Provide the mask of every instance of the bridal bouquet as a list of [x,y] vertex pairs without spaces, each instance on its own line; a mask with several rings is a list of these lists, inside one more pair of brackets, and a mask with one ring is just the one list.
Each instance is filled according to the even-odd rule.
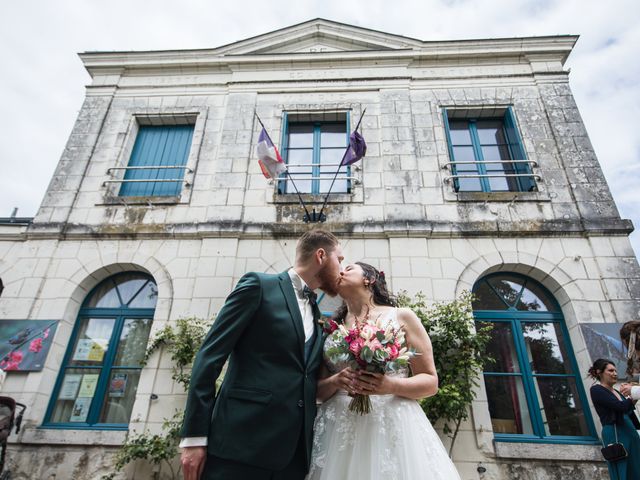
[[[335,364],[348,362],[353,369],[383,374],[396,371],[403,367],[407,367],[410,359],[416,355],[415,351],[405,346],[405,335],[403,329],[397,329],[390,325],[384,327],[378,318],[377,322],[368,320],[349,329],[330,319],[325,325],[325,330],[329,334],[331,342],[326,354],[329,360]],[[349,405],[349,409],[362,415],[371,412],[371,402],[368,394],[356,394]]]

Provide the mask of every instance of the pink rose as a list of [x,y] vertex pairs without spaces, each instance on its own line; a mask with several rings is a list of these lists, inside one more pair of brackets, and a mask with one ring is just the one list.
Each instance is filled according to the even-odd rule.
[[377,338],[375,338],[369,342],[368,343],[369,348],[373,351],[375,351],[383,348],[382,344],[380,342]]
[[356,338],[349,346],[349,349],[354,356],[358,357],[358,356],[364,345],[364,339],[360,338]]
[[29,351],[36,353],[37,353],[41,351],[43,346],[42,343],[42,338],[37,338],[30,342]]
[[387,348],[387,350],[389,354],[389,360],[393,361],[394,360],[398,357],[399,351],[398,347],[394,344],[390,344]]

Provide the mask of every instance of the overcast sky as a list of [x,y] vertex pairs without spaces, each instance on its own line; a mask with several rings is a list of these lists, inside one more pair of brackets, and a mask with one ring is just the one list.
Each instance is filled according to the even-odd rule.
[[[636,0],[447,0],[374,0],[268,1],[246,0],[220,1],[156,0],[152,2],[136,0],[82,1],[64,0],[4,1],[0,13],[0,109],[0,217],[10,215],[14,206],[19,208],[18,216],[32,216],[36,213],[84,98],[84,87],[90,79],[76,53],[86,51],[185,49],[215,47],[319,17],[423,40],[434,40],[575,34],[581,36],[567,64],[571,69],[570,84],[606,177],[623,218],[631,218],[640,229],[640,138],[637,125],[640,113],[640,1]],[[636,253],[640,253],[640,232],[631,235]]]

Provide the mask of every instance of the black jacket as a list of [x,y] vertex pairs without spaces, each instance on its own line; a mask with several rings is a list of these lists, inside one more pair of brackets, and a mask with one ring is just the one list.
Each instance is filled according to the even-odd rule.
[[624,423],[624,416],[627,414],[633,415],[634,405],[631,399],[624,398],[623,400],[619,400],[611,391],[601,385],[597,384],[591,387],[590,392],[591,398],[602,425],[616,424],[621,425]]

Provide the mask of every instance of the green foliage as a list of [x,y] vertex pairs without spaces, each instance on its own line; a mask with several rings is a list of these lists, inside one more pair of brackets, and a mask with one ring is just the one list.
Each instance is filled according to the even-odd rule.
[[[145,365],[153,353],[160,349],[170,352],[173,363],[172,370],[172,379],[182,385],[187,392],[191,373],[184,373],[190,367],[207,333],[209,326],[204,320],[193,317],[178,319],[174,325],[167,325],[155,335],[145,354],[144,361]],[[159,465],[163,462],[167,464],[174,480],[180,471],[174,471],[171,461],[178,453],[178,445],[180,441],[180,431],[183,420],[183,411],[176,411],[172,419],[165,419],[161,434],[151,434],[147,432],[129,437],[121,447],[115,457],[114,471],[108,475],[103,476],[101,480],[110,480],[128,464],[133,461],[144,459],[154,465]]]
[[190,373],[185,373],[185,368],[190,367],[205,337],[210,324],[203,320],[195,317],[188,318],[182,318],[177,320],[175,326],[168,324],[163,329],[158,332],[147,349],[144,360],[145,365],[153,353],[163,347],[171,353],[171,358],[174,363],[172,370],[172,379],[182,385],[187,392],[190,379]]
[[[435,423],[438,419],[442,421],[445,434],[453,433],[454,440],[461,422],[469,418],[469,408],[475,397],[475,389],[478,385],[478,379],[485,365],[493,359],[488,358],[485,351],[490,339],[491,324],[484,324],[474,331],[474,320],[472,306],[472,293],[464,292],[458,299],[447,303],[437,303],[432,306],[427,305],[424,295],[420,293],[410,299],[405,293],[399,296],[399,305],[412,309],[419,318],[429,335],[433,346],[434,359],[439,379],[439,391],[435,396],[421,400],[421,406],[430,420]],[[450,423],[454,423],[453,430]]]

